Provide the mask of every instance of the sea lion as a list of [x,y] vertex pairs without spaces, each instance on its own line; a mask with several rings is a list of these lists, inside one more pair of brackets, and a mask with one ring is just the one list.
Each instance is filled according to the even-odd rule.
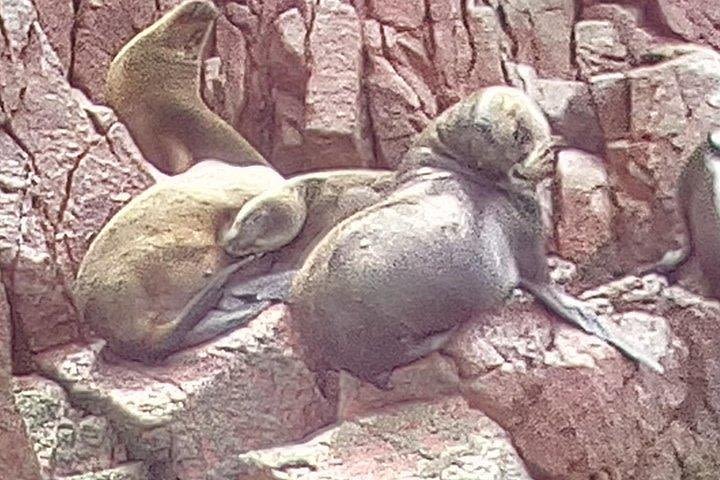
[[73,289],[75,303],[83,319],[106,341],[109,348],[123,357],[145,361],[156,361],[177,350],[199,343],[242,323],[269,305],[271,298],[263,295],[263,286],[254,283],[255,297],[244,294],[245,304],[235,307],[234,315],[202,316],[218,302],[226,279],[250,259],[239,261],[226,253],[218,244],[218,234],[231,223],[238,211],[246,201],[268,189],[282,185],[285,179],[271,168],[260,166],[239,167],[216,161],[204,161],[184,173],[154,185],[124,206],[103,228],[91,244],[80,265]]
[[396,186],[395,172],[388,170],[358,169],[337,169],[299,175],[292,178],[279,187],[269,189],[245,203],[229,227],[220,234],[219,243],[229,255],[240,257],[276,251],[290,244],[277,259],[287,269],[299,267],[299,263],[322,237],[340,221],[367,207],[380,201]]
[[[546,168],[545,146],[551,142],[550,127],[536,104],[521,91],[505,87],[490,87],[452,107],[425,130],[401,161],[397,178],[400,186],[385,199],[345,219],[327,233],[309,255],[294,279],[288,305],[315,370],[345,370],[384,389],[391,370],[440,348],[458,326],[479,312],[501,306],[516,287],[524,288],[563,319],[611,343],[628,356],[660,372],[663,366],[633,345],[610,332],[590,308],[550,284],[543,245],[541,222],[535,197],[520,187],[524,181]],[[517,181],[510,178],[513,169],[521,173]]]
[[667,252],[658,263],[641,269],[641,273],[652,271],[664,274],[671,274],[692,258],[697,258],[699,267],[710,286],[714,296],[720,297],[720,262],[716,260],[720,247],[720,129],[715,129],[708,134],[706,140],[695,149],[680,175],[677,190],[677,199],[686,232],[686,236],[681,247]]
[[185,171],[194,163],[203,159],[212,158],[239,165],[268,165],[263,157],[232,127],[207,107],[200,94],[201,55],[218,12],[210,1],[191,0],[178,5],[133,38],[121,49],[110,64],[106,81],[106,100],[125,124],[147,160],[165,173],[176,174]]
[[[549,152],[555,138],[543,135],[547,124],[541,111],[523,107],[528,98],[518,90],[498,86],[503,95],[489,95],[487,91],[475,93],[442,114],[417,137],[413,149],[434,152],[430,155],[407,155],[398,171],[361,169],[342,169],[299,175],[278,188],[269,190],[247,202],[239,212],[231,227],[221,236],[220,243],[230,255],[240,256],[277,250],[294,240],[303,228],[307,219],[323,227],[316,227],[310,237],[317,239],[323,238],[321,232],[361,209],[376,203],[372,197],[361,194],[369,189],[386,195],[397,186],[398,178],[427,164],[437,165],[444,162],[449,167],[457,166],[457,158],[463,158],[465,169],[472,165],[497,182],[506,179],[510,183],[543,177],[552,167]],[[527,150],[530,143],[523,139],[532,137],[543,139],[532,145],[533,151]],[[446,145],[453,145],[454,153],[446,152]],[[488,102],[502,102],[501,107]]]

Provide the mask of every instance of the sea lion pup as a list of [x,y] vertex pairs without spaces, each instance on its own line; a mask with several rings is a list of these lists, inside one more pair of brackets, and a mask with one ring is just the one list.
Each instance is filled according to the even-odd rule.
[[90,246],[80,265],[73,290],[75,303],[83,319],[106,341],[109,348],[122,357],[144,361],[156,361],[175,351],[203,342],[240,324],[269,306],[273,292],[267,295],[262,292],[268,286],[261,283],[250,285],[255,295],[246,294],[231,313],[206,316],[206,311],[217,303],[226,278],[249,260],[245,259],[239,263],[217,244],[218,233],[228,224],[246,201],[269,188],[281,185],[285,180],[271,168],[261,166],[239,167],[216,161],[205,161],[194,166],[186,172],[151,187],[123,207],[102,229]]
[[280,263],[287,268],[298,268],[300,262],[326,233],[341,221],[359,211],[384,199],[387,194],[396,187],[395,172],[387,170],[357,169],[337,169],[299,175],[289,179],[281,186],[267,190],[244,204],[230,226],[220,234],[219,243],[229,255],[240,257],[276,251],[289,244],[294,243],[289,249],[284,249]]
[[720,297],[720,262],[716,260],[720,251],[720,214],[718,205],[720,205],[720,129],[715,129],[708,134],[706,141],[695,149],[678,179],[677,198],[679,209],[685,225],[686,237],[681,248],[667,252],[658,263],[642,269],[642,273],[653,271],[664,274],[671,274],[694,256],[700,260],[698,264],[703,275],[710,285],[714,296]]
[[294,279],[289,307],[303,342],[308,346],[309,360],[315,370],[345,370],[384,389],[393,368],[413,361],[441,347],[458,326],[479,312],[501,306],[516,286],[528,290],[563,319],[615,345],[621,352],[661,372],[662,366],[639,349],[608,331],[602,320],[581,302],[552,287],[547,270],[538,208],[534,197],[521,191],[513,181],[499,183],[494,179],[507,178],[513,167],[530,179],[532,170],[543,169],[547,159],[539,158],[550,139],[550,127],[538,107],[523,92],[505,87],[491,87],[459,103],[429,126],[403,158],[398,175],[399,187],[385,199],[352,215],[329,231],[313,249]]
[[213,158],[239,165],[268,165],[262,156],[233,128],[207,107],[200,96],[201,55],[218,12],[211,2],[195,0],[182,3],[164,15],[153,24],[138,34],[125,45],[111,62],[106,78],[106,101],[116,112],[119,118],[125,123],[146,159],[165,173],[174,174],[183,172],[200,159]]

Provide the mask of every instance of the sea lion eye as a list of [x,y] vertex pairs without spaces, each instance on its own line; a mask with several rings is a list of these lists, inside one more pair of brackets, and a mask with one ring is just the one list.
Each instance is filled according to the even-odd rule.
[[711,131],[708,136],[708,142],[711,148],[716,152],[720,152],[720,129],[716,129],[716,130]]

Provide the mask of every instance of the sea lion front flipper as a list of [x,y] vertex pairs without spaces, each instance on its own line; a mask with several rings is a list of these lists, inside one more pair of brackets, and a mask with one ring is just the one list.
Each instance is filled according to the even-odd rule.
[[188,348],[205,342],[241,326],[256,317],[273,303],[267,300],[246,305],[233,311],[211,310],[198,322],[194,328],[187,333],[183,339],[181,348]]
[[616,348],[627,357],[637,362],[644,364],[657,373],[664,373],[664,369],[660,363],[652,358],[639,347],[634,346],[629,342],[608,330],[603,321],[593,310],[581,301],[549,285],[538,285],[531,282],[521,281],[520,286],[531,293],[547,307],[566,321],[578,327],[587,333],[602,339]]
[[226,267],[212,277],[204,287],[189,301],[175,318],[173,322],[174,326],[172,332],[167,336],[158,350],[160,356],[164,356],[187,346],[185,339],[189,332],[194,329],[207,313],[217,305],[223,294],[223,288],[230,276],[243,266],[254,259],[254,257],[248,257]]
[[234,284],[230,278],[238,269],[257,258],[253,256],[243,259],[225,268],[213,276],[206,286],[185,306],[175,319],[176,326],[173,332],[165,339],[163,347],[160,349],[162,356],[197,345],[243,325],[254,318],[275,302],[284,301],[289,295],[295,271],[268,274],[246,281]]
[[287,271],[270,273],[253,279],[248,281],[228,286],[225,292],[225,296],[229,296],[237,300],[262,300],[283,301],[288,298],[293,281],[297,273],[296,269]]
[[228,278],[245,262],[239,262],[224,270],[213,279],[214,286],[209,289],[205,297],[196,303],[196,310],[202,309],[213,303],[209,308],[205,309],[204,315],[196,323],[183,337],[180,348],[186,348],[197,345],[243,325],[252,320],[274,303],[285,301],[289,296],[293,280],[296,272],[292,271],[266,274],[247,281],[240,282],[235,284]]

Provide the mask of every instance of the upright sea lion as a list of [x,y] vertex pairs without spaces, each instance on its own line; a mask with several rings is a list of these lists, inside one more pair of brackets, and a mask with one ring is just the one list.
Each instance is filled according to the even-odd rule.
[[458,326],[480,311],[501,306],[516,286],[528,290],[563,319],[611,343],[629,357],[662,372],[661,365],[628,342],[611,333],[591,309],[551,285],[546,264],[537,201],[508,178],[514,168],[523,173],[522,178],[531,178],[534,170],[544,169],[547,160],[540,158],[550,140],[550,127],[535,103],[518,90],[494,86],[457,104],[427,128],[403,159],[398,172],[399,187],[385,199],[339,222],[313,249],[294,279],[289,306],[303,341],[308,345],[313,368],[344,370],[384,388],[391,370],[440,348]]
[[268,165],[262,156],[234,129],[206,106],[200,94],[201,55],[218,12],[210,1],[192,0],[180,4],[129,41],[114,58],[108,70],[106,84],[106,100],[126,125],[146,159],[165,173],[176,174],[185,171],[194,163],[209,157],[239,165]]
[[710,131],[705,142],[696,148],[684,168],[678,180],[677,199],[687,234],[681,248],[667,252],[657,264],[647,267],[645,271],[653,270],[666,274],[673,272],[693,257],[699,260],[698,265],[716,297],[720,297],[720,262],[717,258],[720,251],[720,129]]
[[196,165],[186,172],[154,185],[131,201],[108,222],[93,241],[80,266],[74,286],[74,299],[79,312],[92,329],[108,342],[109,348],[123,357],[146,361],[158,360],[177,350],[200,343],[240,324],[269,306],[275,286],[252,284],[254,295],[244,294],[244,303],[236,302],[234,314],[207,316],[205,312],[216,305],[227,277],[242,265],[218,245],[218,234],[230,223],[245,202],[264,191],[282,184],[285,180],[271,168],[260,166],[241,167],[215,161],[206,161]]

